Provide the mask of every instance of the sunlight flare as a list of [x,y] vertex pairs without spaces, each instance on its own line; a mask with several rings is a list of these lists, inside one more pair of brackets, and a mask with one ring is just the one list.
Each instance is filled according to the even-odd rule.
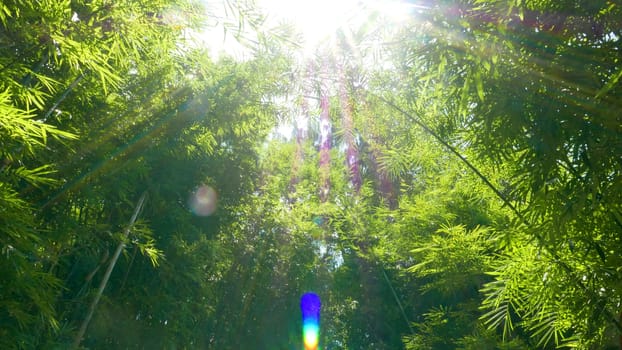
[[191,210],[195,215],[202,216],[208,216],[214,213],[216,209],[217,205],[217,192],[211,187],[207,185],[201,185],[193,192],[190,198],[189,203]]
[[319,342],[319,323],[321,303],[320,299],[318,295],[312,292],[304,294],[301,298],[300,307],[301,307],[303,322],[303,339],[305,350],[317,350]]

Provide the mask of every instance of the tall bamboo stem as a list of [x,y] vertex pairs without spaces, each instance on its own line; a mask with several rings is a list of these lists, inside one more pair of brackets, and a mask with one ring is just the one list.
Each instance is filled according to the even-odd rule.
[[[125,245],[124,241],[120,241],[113,255],[103,278],[100,284],[94,299],[90,306],[86,317],[82,323],[78,333],[75,338],[72,347],[74,350],[78,348],[81,342],[92,317],[96,307],[101,297],[116,263]],[[139,213],[141,210],[145,200],[147,193],[146,190],[141,196],[138,202],[128,225],[124,231],[124,238],[129,236],[129,234],[135,223]]]

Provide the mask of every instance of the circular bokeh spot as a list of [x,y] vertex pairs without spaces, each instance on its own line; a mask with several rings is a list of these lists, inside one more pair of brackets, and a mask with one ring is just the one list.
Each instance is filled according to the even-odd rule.
[[216,211],[218,197],[216,191],[211,187],[207,185],[201,185],[192,193],[189,201],[189,205],[192,211],[195,215],[202,216],[208,216],[214,213],[215,209]]

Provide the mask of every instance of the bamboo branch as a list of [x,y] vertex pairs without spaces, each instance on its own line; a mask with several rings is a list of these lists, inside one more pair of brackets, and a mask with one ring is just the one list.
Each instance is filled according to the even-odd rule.
[[83,73],[73,80],[72,82],[55,102],[51,108],[50,107],[42,119],[45,123],[47,120],[54,111],[60,104],[77,85],[84,77],[84,73]]
[[406,323],[412,335],[415,336],[416,334],[411,324],[400,300],[392,284],[389,279],[383,266],[381,265],[380,265],[384,278],[388,285],[401,312],[402,316]]
[[[454,147],[447,142],[422,120],[404,110],[395,103],[380,96],[373,94],[369,94],[398,112],[414,123],[418,125],[435,139],[443,146],[456,156],[488,186],[516,216],[526,227],[533,228],[532,223],[512,204],[508,198],[498,190],[482,172],[470,162]],[[541,247],[553,257],[553,262],[560,266],[565,272],[569,274],[575,284],[591,298],[598,300],[599,296],[587,287],[573,269],[561,259],[554,247],[549,246],[543,236],[532,228],[531,233],[537,240]],[[618,320],[614,314],[606,306],[602,309],[611,324],[612,323],[618,331],[622,333],[622,320]]]
[[[82,324],[75,338],[71,349],[78,349],[84,335],[98,303],[108,282],[109,278],[120,255],[125,245],[124,241],[120,241],[117,247],[98,289],[94,299],[89,308],[87,315]],[[134,225],[144,203],[147,194],[146,190],[141,196],[138,202],[128,225],[124,231],[124,238],[128,237],[130,232]]]

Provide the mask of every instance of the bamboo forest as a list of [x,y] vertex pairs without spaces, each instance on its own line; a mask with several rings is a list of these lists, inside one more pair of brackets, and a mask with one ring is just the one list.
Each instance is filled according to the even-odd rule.
[[1,0],[0,5],[0,349],[434,350],[622,349],[622,2],[615,0]]

